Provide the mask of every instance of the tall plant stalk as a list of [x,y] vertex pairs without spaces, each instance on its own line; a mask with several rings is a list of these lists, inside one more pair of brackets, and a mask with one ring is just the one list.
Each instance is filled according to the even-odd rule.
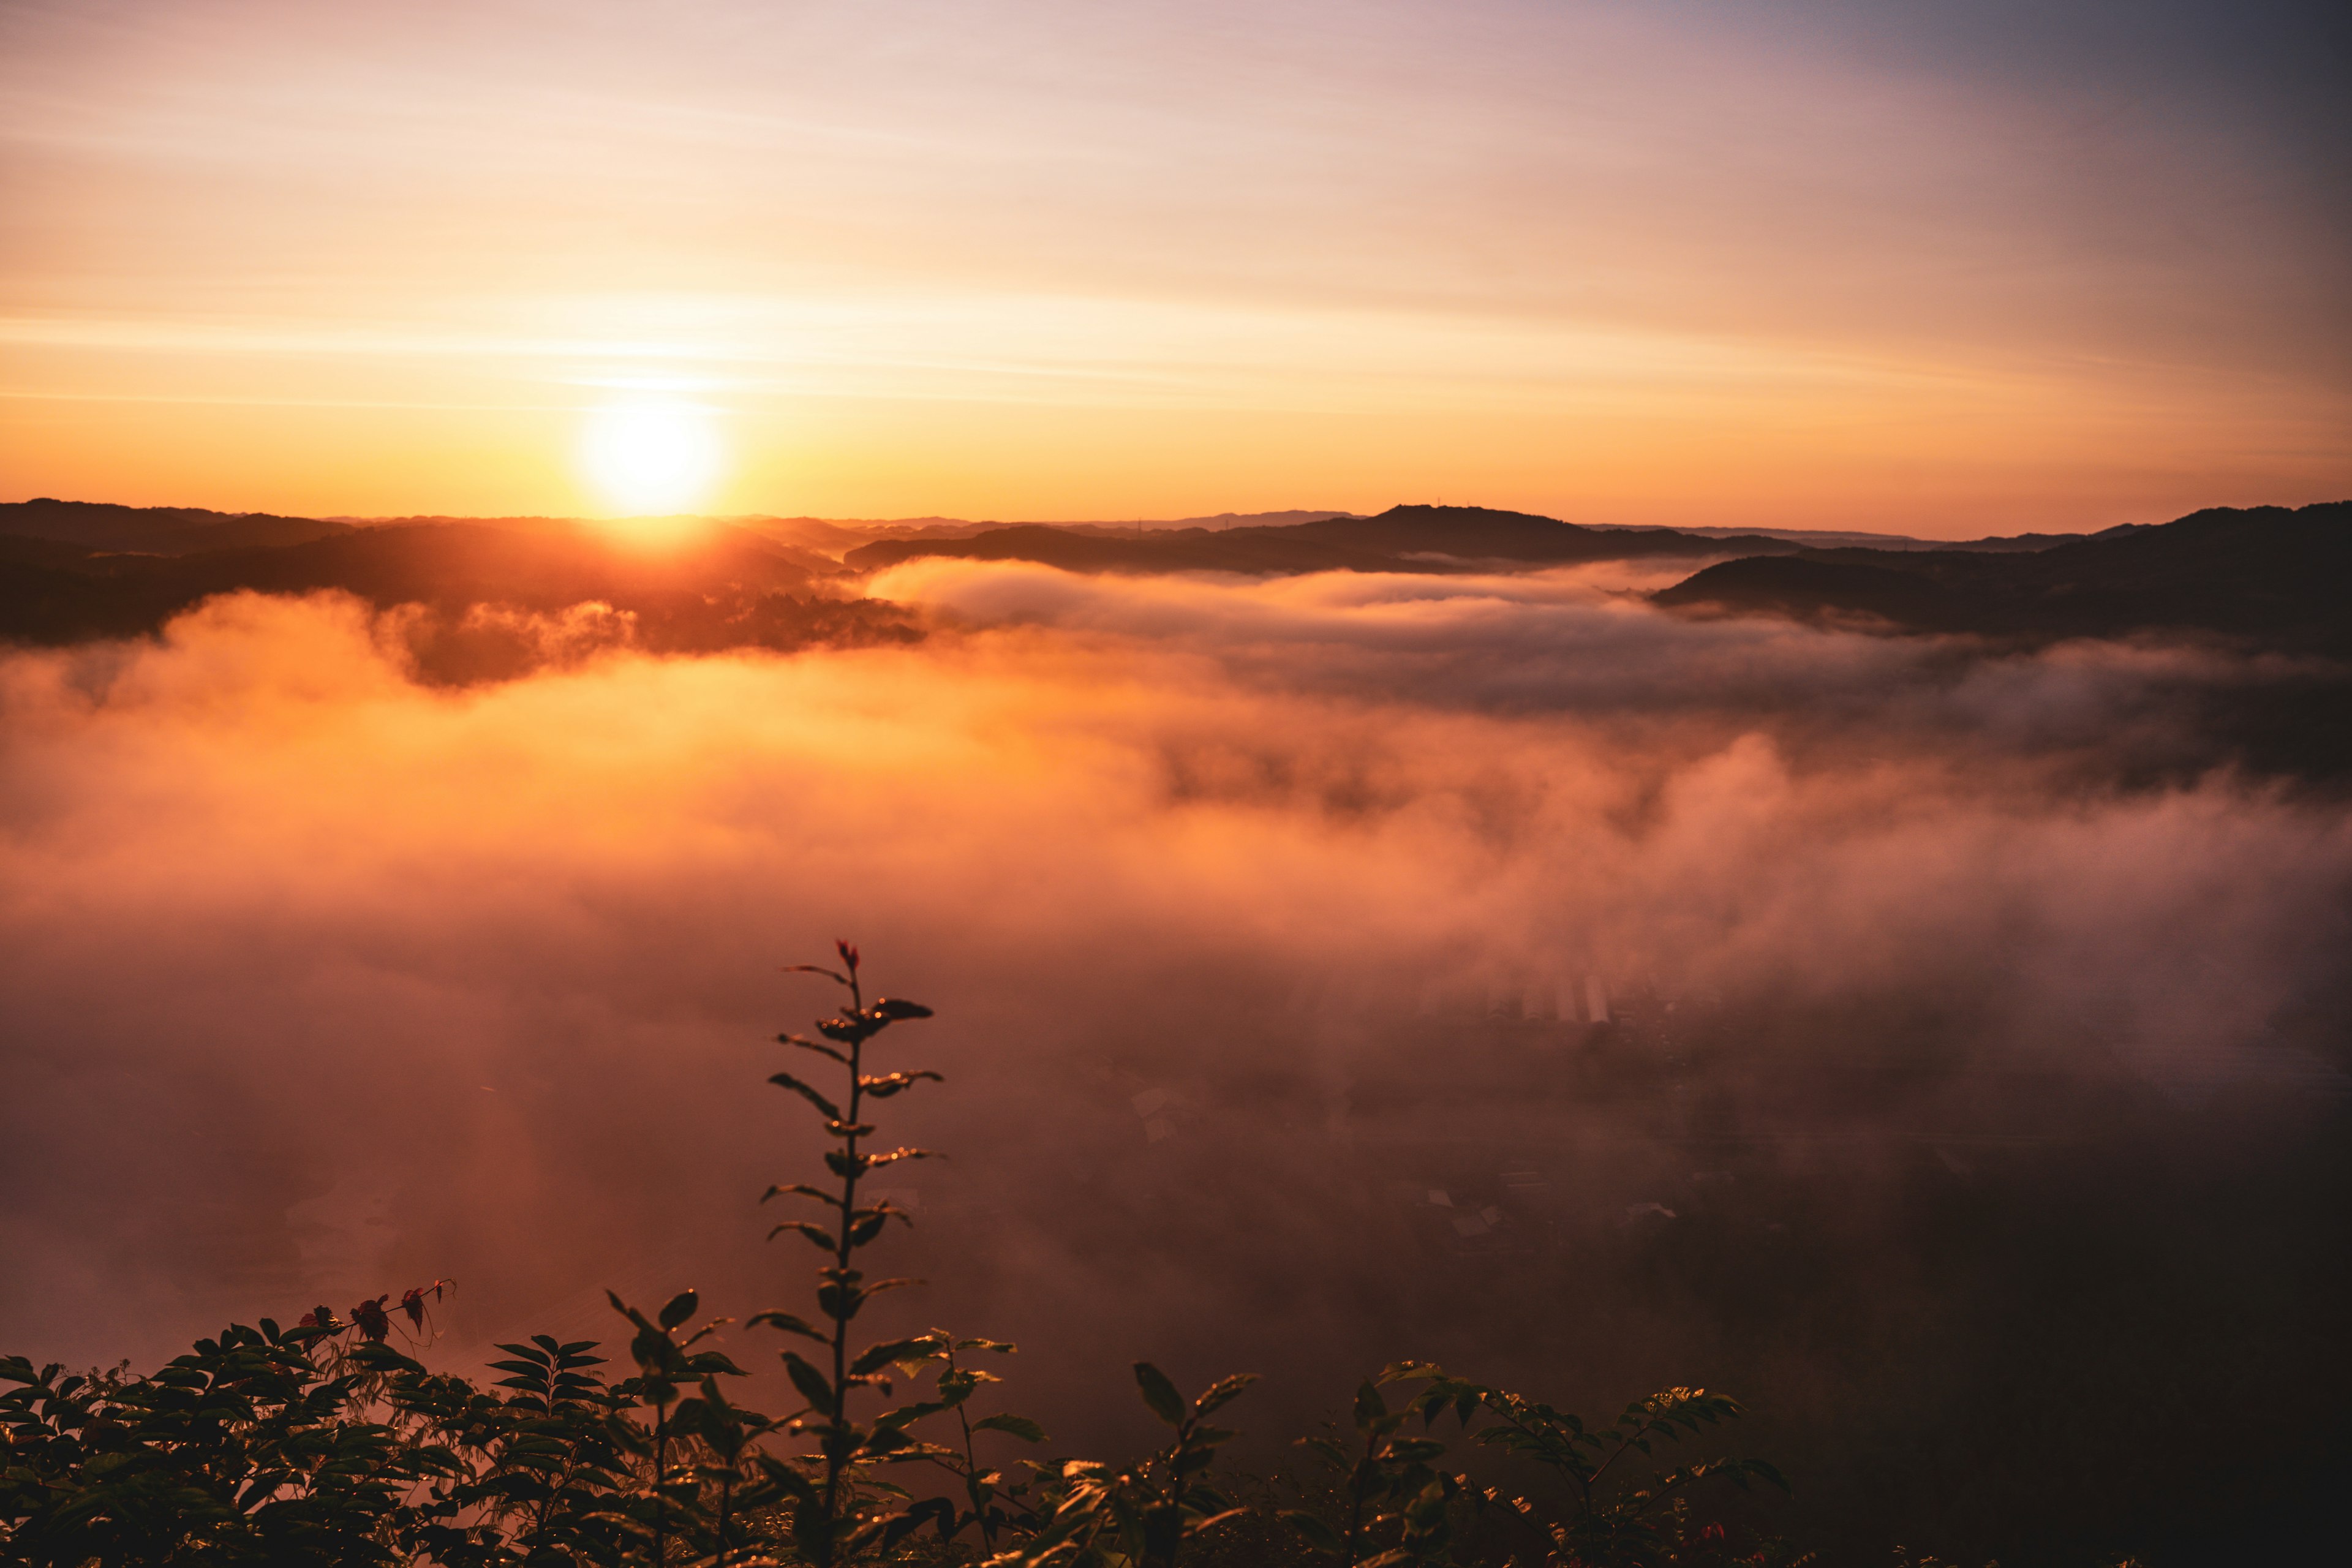
[[793,1196],[829,1208],[828,1222],[784,1220],[770,1235],[796,1234],[826,1254],[815,1291],[821,1326],[785,1311],[763,1312],[752,1319],[820,1344],[824,1366],[789,1348],[781,1359],[807,1407],[786,1424],[790,1429],[816,1438],[816,1463],[809,1472],[778,1461],[772,1470],[791,1497],[794,1542],[813,1568],[830,1568],[888,1528],[889,1518],[856,1516],[851,1494],[861,1466],[907,1453],[917,1445],[905,1429],[922,1411],[888,1412],[865,1426],[851,1418],[852,1393],[883,1384],[881,1374],[893,1362],[920,1353],[925,1339],[907,1339],[853,1350],[852,1324],[867,1300],[882,1291],[914,1282],[904,1279],[868,1280],[856,1266],[856,1253],[876,1240],[892,1217],[911,1225],[911,1215],[889,1200],[861,1205],[859,1182],[875,1169],[929,1156],[929,1151],[902,1147],[874,1153],[865,1146],[877,1128],[864,1120],[869,1101],[892,1098],[922,1080],[940,1081],[940,1074],[924,1069],[868,1073],[868,1045],[893,1023],[931,1016],[926,1005],[894,997],[865,1001],[856,947],[836,942],[842,968],[794,964],[788,972],[821,974],[841,987],[846,1005],[814,1026],[822,1040],[787,1033],[779,1041],[824,1058],[841,1068],[841,1099],[791,1073],[776,1072],[770,1081],[798,1095],[818,1111],[835,1145],[823,1156],[837,1189],[796,1183],[772,1186],[764,1197]]

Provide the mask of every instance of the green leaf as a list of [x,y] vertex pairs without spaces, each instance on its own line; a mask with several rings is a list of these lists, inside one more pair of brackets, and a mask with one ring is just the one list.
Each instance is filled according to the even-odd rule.
[[1032,1444],[1046,1441],[1047,1434],[1040,1424],[1029,1418],[1009,1414],[997,1414],[973,1423],[973,1429],[1001,1431]]
[[1155,1365],[1147,1362],[1139,1362],[1134,1364],[1134,1374],[1146,1405],[1167,1424],[1173,1426],[1181,1425],[1184,1415],[1184,1403],[1172,1384]]

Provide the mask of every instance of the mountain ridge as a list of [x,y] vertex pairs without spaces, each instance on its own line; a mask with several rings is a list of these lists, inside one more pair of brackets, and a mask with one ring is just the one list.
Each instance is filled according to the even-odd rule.
[[1287,525],[1162,530],[1140,536],[1080,535],[1048,525],[1013,525],[960,539],[881,540],[845,552],[844,565],[868,573],[924,557],[1033,562],[1072,571],[1143,573],[1203,570],[1269,576],[1322,571],[1442,573],[1475,571],[1490,561],[1526,565],[1661,556],[1788,552],[1800,546],[1758,533],[1711,539],[1668,530],[1598,530],[1539,515],[1495,509],[1407,503],[1370,515],[1344,515]]
[[1964,634],[2035,643],[2072,637],[2113,637],[2165,629],[2202,632],[2333,654],[2352,653],[2352,618],[2343,608],[2346,584],[2352,581],[2352,500],[2290,507],[2207,508],[2165,523],[2115,531],[2029,552],[1882,551],[1852,547],[1740,558],[1710,565],[1652,596],[1664,609],[1701,615],[1774,615],[1814,624],[1835,622],[1896,632]]

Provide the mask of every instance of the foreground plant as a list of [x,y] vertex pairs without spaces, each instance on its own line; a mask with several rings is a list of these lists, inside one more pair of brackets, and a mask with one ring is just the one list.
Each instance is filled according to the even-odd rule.
[[[933,1016],[921,1003],[885,996],[866,1001],[856,947],[837,942],[841,969],[796,964],[790,972],[819,974],[838,985],[846,1004],[815,1026],[822,1040],[787,1033],[779,1041],[835,1064],[840,1089],[833,1095],[793,1073],[778,1072],[769,1081],[799,1096],[817,1112],[835,1144],[823,1157],[835,1186],[794,1183],[772,1186],[761,1201],[784,1196],[820,1205],[823,1220],[785,1219],[770,1235],[797,1235],[825,1256],[816,1271],[817,1323],[783,1310],[763,1311],[751,1321],[814,1342],[821,1353],[814,1362],[795,1349],[781,1352],[784,1369],[807,1405],[782,1424],[786,1431],[815,1439],[814,1458],[763,1458],[764,1471],[787,1500],[792,1543],[813,1568],[828,1568],[873,1547],[891,1545],[928,1521],[948,1536],[971,1524],[990,1542],[1016,1518],[997,1504],[1003,1488],[994,1472],[981,1470],[972,1450],[973,1432],[989,1428],[1036,1442],[1044,1431],[1024,1417],[999,1415],[971,1424],[963,1407],[982,1379],[954,1358],[977,1349],[1011,1351],[993,1342],[958,1339],[941,1331],[856,1347],[851,1327],[872,1297],[917,1281],[867,1277],[856,1260],[894,1219],[911,1226],[912,1215],[888,1198],[861,1203],[859,1184],[875,1171],[932,1156],[931,1151],[902,1146],[876,1152],[866,1145],[878,1129],[866,1120],[867,1102],[886,1100],[942,1075],[926,1068],[867,1072],[869,1047],[892,1025]],[[927,1461],[958,1473],[971,1505],[965,1516],[934,1500],[918,1502],[875,1474],[879,1466]],[[862,1422],[852,1415],[852,1399],[862,1392],[889,1395],[893,1365],[919,1366],[940,1358],[938,1398],[890,1407]],[[950,1409],[964,1423],[961,1451],[922,1441],[910,1430],[917,1422]]]
[[1208,1424],[1207,1418],[1242,1394],[1256,1378],[1244,1373],[1222,1379],[1187,1405],[1171,1382],[1152,1363],[1138,1362],[1133,1371],[1145,1405],[1174,1432],[1170,1444],[1140,1463],[1122,1469],[1098,1461],[1073,1460],[1064,1466],[1036,1533],[1018,1548],[992,1561],[1010,1568],[1171,1568],[1181,1545],[1242,1512],[1209,1479],[1217,1450],[1239,1433]]
[[[1784,1482],[1758,1460],[1705,1459],[1643,1481],[1630,1479],[1662,1447],[1739,1413],[1723,1395],[1671,1389],[1589,1429],[1574,1416],[1424,1364],[1400,1363],[1358,1391],[1355,1443],[1310,1439],[1343,1479],[1333,1508],[1291,1510],[1286,1537],[1263,1509],[1238,1508],[1214,1475],[1220,1451],[1238,1435],[1211,1421],[1255,1380],[1225,1377],[1190,1402],[1150,1363],[1135,1364],[1142,1402],[1170,1429],[1167,1442],[1139,1462],[1085,1459],[999,1467],[982,1457],[985,1444],[1045,1442],[1035,1421],[1006,1412],[979,1413],[979,1398],[1013,1345],[942,1331],[862,1342],[856,1326],[867,1301],[915,1280],[869,1278],[860,1258],[894,1220],[911,1226],[908,1209],[872,1195],[871,1176],[929,1151],[877,1145],[876,1105],[941,1075],[920,1068],[877,1070],[877,1042],[895,1025],[930,1016],[930,1008],[881,995],[868,1003],[855,946],[837,943],[840,967],[794,966],[834,982],[843,1001],[814,1037],[779,1038],[830,1067],[772,1077],[821,1120],[829,1184],[780,1184],[761,1199],[812,1205],[771,1235],[793,1235],[818,1251],[812,1310],[763,1310],[750,1321],[799,1342],[780,1353],[801,1405],[779,1420],[733,1404],[723,1385],[744,1373],[708,1342],[727,1319],[695,1321],[699,1298],[690,1289],[650,1314],[614,1295],[635,1373],[616,1384],[592,1342],[546,1337],[504,1344],[488,1386],[431,1372],[391,1340],[419,1350],[446,1281],[356,1306],[346,1319],[321,1306],[293,1328],[235,1326],[147,1378],[65,1373],[0,1357],[0,1562],[116,1568],[116,1565],[201,1563],[320,1568],[430,1562],[445,1568],[743,1568],[790,1561],[827,1568],[902,1555],[917,1531],[931,1531],[934,1551],[985,1568],[1173,1568],[1189,1550],[1294,1556],[1299,1548],[1347,1568],[1439,1568],[1475,1561],[1546,1568],[1730,1561],[1691,1522],[1685,1494],[1712,1477]],[[1522,1498],[1440,1467],[1446,1447],[1433,1435],[1449,1413],[1475,1447],[1494,1450],[1551,1474],[1554,1495]],[[1245,1511],[1276,1535],[1202,1538]],[[897,1382],[932,1379],[928,1394],[890,1405]],[[904,1482],[945,1478],[945,1495],[919,1496]],[[1417,1382],[1393,1408],[1382,1389]],[[1464,1547],[1465,1521],[1479,1525],[1479,1549]]]
[[[1502,1552],[1510,1563],[1548,1568],[1633,1568],[1729,1558],[1729,1533],[1719,1523],[1694,1521],[1685,1493],[1696,1484],[1717,1478],[1745,1490],[1758,1480],[1788,1490],[1780,1472],[1761,1460],[1723,1458],[1699,1459],[1654,1475],[1639,1471],[1666,1447],[1744,1414],[1736,1399],[1701,1390],[1673,1388],[1628,1405],[1612,1423],[1589,1426],[1580,1417],[1516,1394],[1454,1377],[1433,1364],[1403,1362],[1360,1386],[1353,1414],[1361,1442],[1354,1451],[1330,1436],[1304,1440],[1346,1478],[1344,1517],[1337,1522],[1301,1510],[1285,1515],[1318,1552],[1350,1568],[1433,1564],[1450,1560],[1456,1513],[1503,1531]],[[1446,1447],[1428,1433],[1449,1413],[1456,1418],[1472,1447],[1506,1454],[1549,1477],[1549,1494],[1528,1497],[1434,1468]],[[1399,1382],[1420,1382],[1423,1389],[1401,1408],[1391,1410],[1380,1388]],[[1738,1562],[1756,1563],[1796,1562],[1768,1538]],[[1422,1436],[1404,1430],[1418,1416]]]

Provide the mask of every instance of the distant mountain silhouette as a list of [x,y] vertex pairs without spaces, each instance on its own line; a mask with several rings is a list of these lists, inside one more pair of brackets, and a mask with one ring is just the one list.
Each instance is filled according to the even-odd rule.
[[142,508],[41,498],[24,502],[0,503],[0,534],[56,542],[101,551],[179,555],[210,551],[295,544],[352,531],[351,525],[337,521],[260,513],[234,514],[188,508]]
[[[2021,552],[2046,550],[2061,544],[2123,535],[2150,525],[2126,522],[2095,533],[2027,533],[2013,535],[1986,536],[1969,540],[1932,540],[1915,536],[1853,531],[1803,530],[1777,527],[1738,529],[1699,526],[1685,527],[1682,531],[1719,541],[1743,533],[1759,533],[1812,550],[1854,547],[1883,551],[1916,551]],[[1631,530],[1647,525],[1626,525]]]
[[2352,580],[2352,500],[2300,508],[2208,509],[2162,525],[2124,529],[2027,553],[1945,551],[1814,550],[1716,563],[1654,596],[1661,606],[1694,612],[1780,615],[1814,622],[1840,620],[1910,632],[1966,633],[2030,641],[2167,629],[2193,630],[2252,639],[2274,647],[2352,654],[2352,615],[2346,610],[2346,584]]
[[[2158,526],[2130,525],[2087,537],[1976,541],[1948,548],[1811,548],[1775,536],[1586,528],[1536,515],[1474,507],[1400,506],[1372,516],[1323,515],[1291,523],[1143,530],[1020,525],[874,541],[847,551],[846,565],[864,572],[924,556],[1029,561],[1088,574],[1217,571],[1262,575],[1328,571],[1454,573],[1610,560],[1736,555],[1654,595],[1660,607],[1692,615],[1775,615],[1898,632],[1965,633],[2022,643],[2168,629],[2231,637],[2272,647],[2352,657],[2352,619],[2341,604],[2352,570],[2352,501],[2301,508],[2213,509]],[[457,680],[528,666],[530,638],[483,609],[540,616],[597,605],[629,645],[657,652],[914,638],[914,624],[896,606],[843,596],[828,557],[765,531],[779,520],[684,523],[685,535],[657,547],[634,544],[594,524],[545,518],[376,524],[41,500],[0,508],[0,640],[52,645],[149,634],[205,598],[242,589],[283,595],[341,589],[378,606],[423,605],[432,635],[428,672]],[[222,538],[249,541],[233,548],[203,548]]]
[[1671,531],[1592,529],[1531,514],[1475,507],[1402,505],[1370,517],[1339,516],[1277,526],[1165,529],[1140,534],[1083,533],[1047,525],[1022,525],[989,530],[961,539],[935,537],[881,541],[847,551],[843,563],[857,571],[874,571],[920,557],[1030,561],[1076,572],[1153,573],[1210,570],[1263,576],[1327,571],[1454,573],[1481,570],[1492,563],[1549,564],[1652,557],[1783,552],[1800,546],[1759,534],[1709,538]]
[[814,577],[791,550],[743,529],[705,524],[698,536],[656,547],[639,547],[587,524],[541,522],[524,528],[453,522],[347,528],[291,544],[174,555],[109,553],[48,540],[0,538],[0,639],[48,645],[148,634],[206,598],[241,589],[277,595],[342,590],[382,608],[415,604],[428,611],[440,661],[427,671],[450,680],[515,672],[525,631],[482,632],[478,608],[542,614],[602,604],[626,619],[630,645],[657,652],[710,651],[733,647],[797,647],[814,643],[911,639],[919,634],[896,607],[814,592]]

